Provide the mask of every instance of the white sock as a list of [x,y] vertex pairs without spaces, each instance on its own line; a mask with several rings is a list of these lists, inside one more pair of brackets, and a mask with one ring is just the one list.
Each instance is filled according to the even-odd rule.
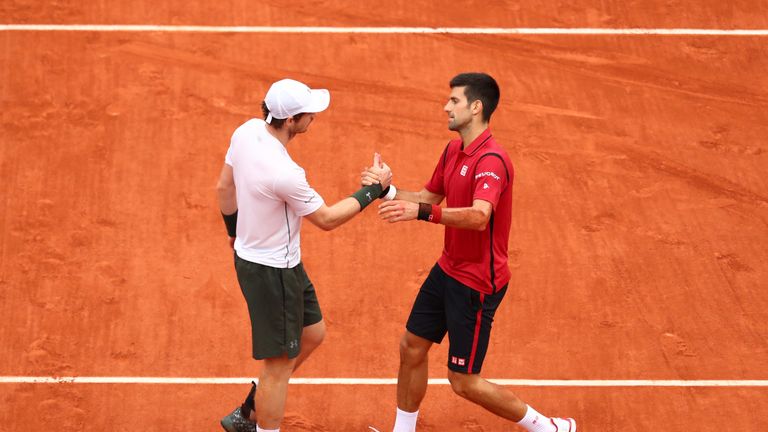
[[279,432],[280,429],[264,429],[260,427],[257,424],[257,432]]
[[555,430],[555,426],[551,422],[549,418],[539,413],[534,409],[527,405],[527,411],[523,419],[518,422],[518,424],[530,432],[552,432]]
[[418,413],[418,410],[412,413],[403,411],[397,408],[397,414],[393,432],[415,432]]

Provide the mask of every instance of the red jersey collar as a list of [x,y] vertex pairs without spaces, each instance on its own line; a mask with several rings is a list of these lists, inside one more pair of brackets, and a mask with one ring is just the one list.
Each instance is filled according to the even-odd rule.
[[469,146],[465,146],[462,150],[466,155],[471,155],[477,151],[482,145],[490,139],[492,135],[490,128],[486,128],[477,138],[475,138]]

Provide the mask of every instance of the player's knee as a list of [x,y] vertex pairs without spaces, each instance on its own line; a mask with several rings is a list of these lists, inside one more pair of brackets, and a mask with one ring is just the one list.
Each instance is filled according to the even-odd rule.
[[405,337],[400,339],[399,350],[401,362],[405,362],[410,359],[413,355],[413,351],[412,347],[408,343]]
[[307,351],[307,350],[311,352],[315,350],[323,341],[325,337],[324,333],[319,334],[315,334],[307,335],[302,338],[301,345],[301,351]]
[[411,344],[405,335],[400,342],[400,359],[402,364],[417,364],[422,362],[425,358],[428,352],[421,347],[416,345]]
[[471,375],[455,372],[449,369],[448,372],[448,377],[452,390],[458,395],[466,399],[473,400],[476,390],[475,381]]
[[289,359],[285,356],[276,358],[266,359],[262,371],[262,376],[278,380],[287,379],[291,376],[295,365],[296,359]]
[[322,322],[315,325],[310,329],[305,329],[304,333],[302,337],[302,343],[310,346],[314,348],[318,346],[322,343],[325,338],[326,334],[326,328],[324,322]]
[[313,337],[313,341],[315,345],[319,345],[324,341],[326,334],[325,328],[323,328],[323,330]]

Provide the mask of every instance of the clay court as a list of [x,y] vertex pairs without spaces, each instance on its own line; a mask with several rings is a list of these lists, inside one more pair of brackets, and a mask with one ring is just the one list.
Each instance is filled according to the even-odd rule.
[[[398,188],[421,189],[449,138],[444,107],[450,78],[463,71],[486,71],[499,80],[503,98],[490,126],[516,165],[509,291],[497,314],[483,376],[507,384],[542,413],[577,418],[580,432],[768,431],[768,34],[487,33],[310,31],[309,27],[377,28],[688,29],[767,29],[768,5],[764,0],[689,3],[680,1],[458,2],[399,1],[349,5],[339,1],[275,2],[269,5],[233,0],[211,4],[137,2],[81,4],[70,0],[42,3],[12,0],[0,4],[0,25],[66,25],[259,26],[259,31],[1,28],[0,39],[0,431],[216,431],[219,419],[239,403],[260,366],[250,358],[250,331],[214,189],[232,131],[245,120],[260,115],[260,103],[270,83],[288,76],[331,91],[331,106],[288,149],[326,201],[334,202],[357,189],[360,172],[378,150],[393,170]],[[442,250],[442,228],[423,223],[383,224],[372,209],[332,233],[303,224],[303,261],[316,287],[329,329],[326,341],[299,371],[290,389],[284,431],[390,431],[394,420],[398,343],[411,304],[422,281]],[[430,354],[430,385],[419,419],[419,431],[522,431],[454,395],[445,379],[447,343]]]

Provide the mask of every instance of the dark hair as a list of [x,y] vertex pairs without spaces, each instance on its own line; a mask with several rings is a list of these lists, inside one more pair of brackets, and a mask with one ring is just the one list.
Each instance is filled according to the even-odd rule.
[[454,77],[450,82],[450,87],[465,87],[464,92],[469,103],[479,100],[483,103],[483,120],[486,122],[490,121],[490,117],[495,110],[498,104],[500,96],[500,90],[496,81],[490,75],[483,73],[462,73]]
[[[279,119],[272,117],[270,124],[277,129],[281,129],[287,119]],[[269,115],[270,111],[267,106],[265,101],[262,101],[262,110],[265,121],[268,115]],[[298,120],[307,113],[300,113],[293,116],[294,120]]]

